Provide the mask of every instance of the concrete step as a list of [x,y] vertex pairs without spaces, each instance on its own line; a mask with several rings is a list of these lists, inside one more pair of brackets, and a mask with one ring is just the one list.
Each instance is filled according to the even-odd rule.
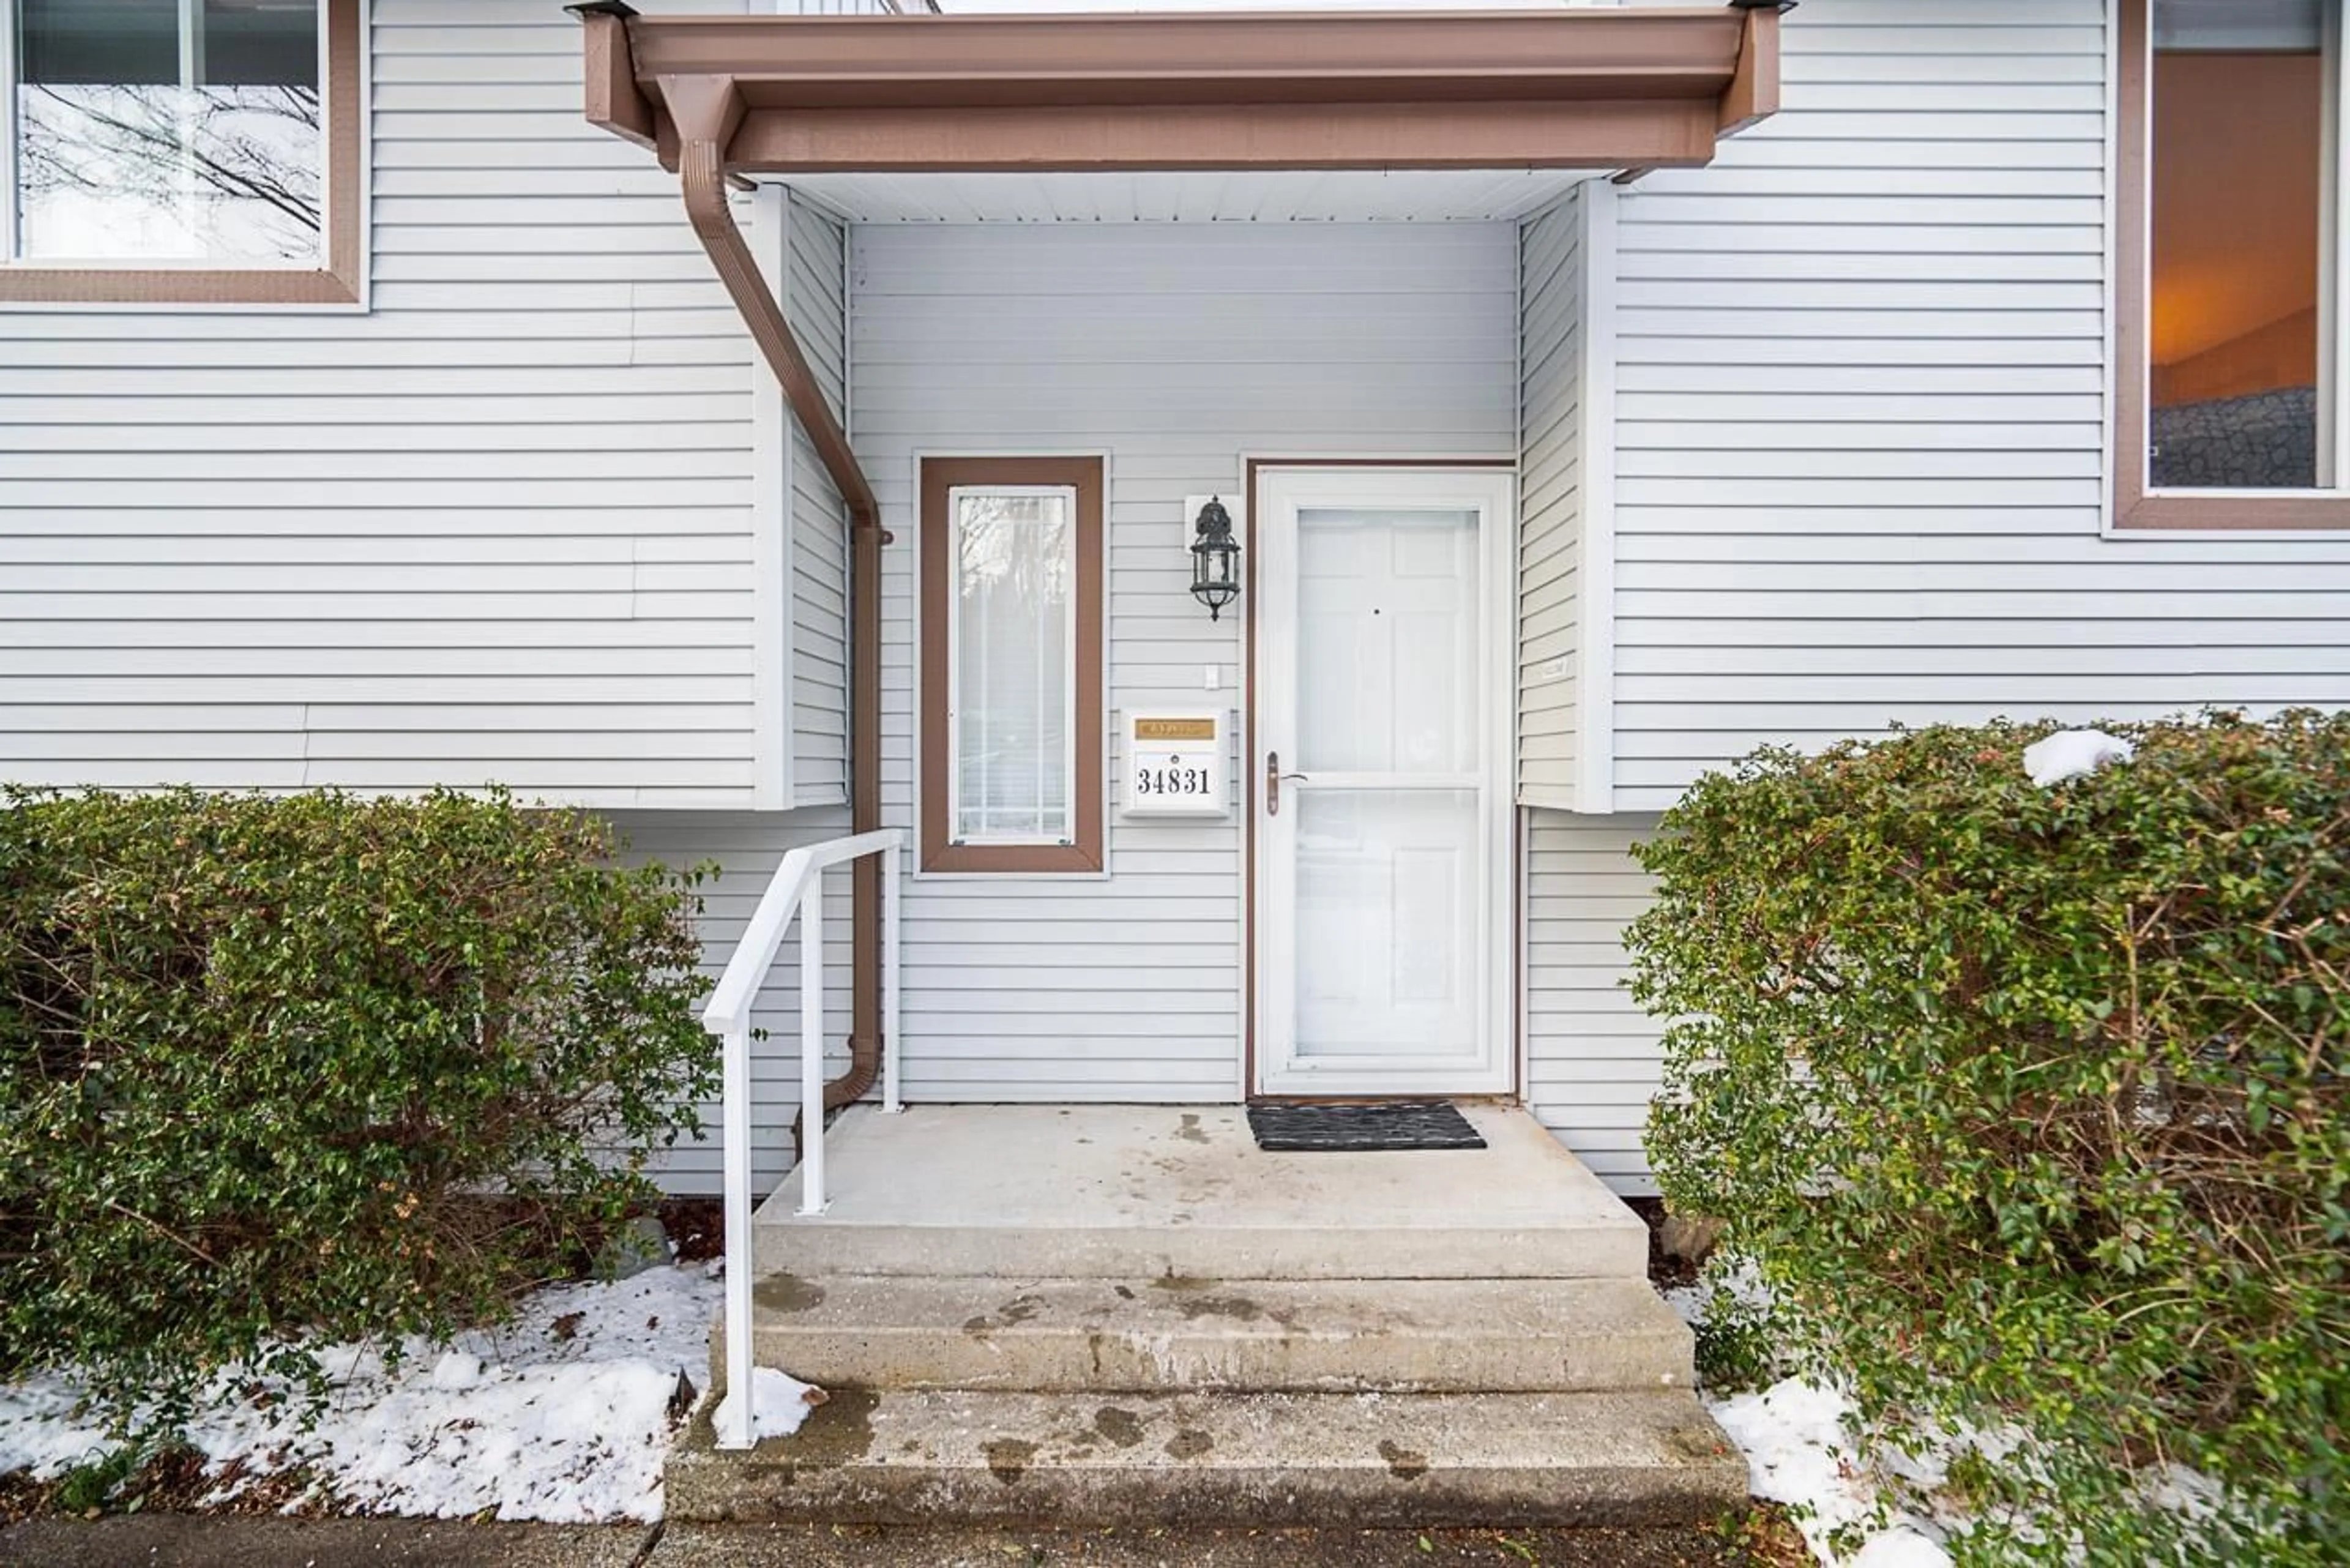
[[760,1210],[754,1232],[755,1264],[762,1276],[786,1270],[805,1279],[862,1274],[1133,1280],[1171,1275],[1228,1281],[1336,1279],[1644,1278],[1647,1241],[1643,1222],[1523,1110],[1471,1104],[1462,1109],[1490,1146],[1478,1151],[1273,1154],[1256,1148],[1239,1106],[917,1106],[894,1116],[855,1106],[827,1132],[829,1206],[822,1215],[800,1216],[802,1173],[795,1171]]
[[1362,1529],[1459,1525],[1659,1526],[1710,1521],[1747,1495],[1747,1468],[1687,1390],[1648,1394],[1194,1394],[1076,1399],[1065,1395],[966,1392],[837,1393],[796,1435],[738,1453],[715,1450],[706,1410],[672,1454],[666,1472],[667,1515],[672,1521],[814,1521],[875,1524],[1034,1522],[1102,1526],[1212,1524],[1252,1528],[1343,1521]]
[[1274,1227],[981,1229],[925,1225],[759,1226],[754,1264],[763,1276],[786,1270],[811,1278],[837,1275],[992,1275],[996,1278],[1085,1277],[1116,1281],[1171,1275],[1232,1281],[1331,1279],[1637,1278],[1645,1271],[1647,1239],[1636,1216],[1629,1228],[1598,1227],[1576,1234],[1555,1228],[1539,1234],[1485,1227],[1469,1220],[1453,1228],[1420,1230],[1352,1225]]
[[[754,1286],[754,1360],[827,1388],[1160,1392],[1213,1389],[1430,1392],[1655,1390],[1691,1386],[1691,1334],[1645,1282],[1609,1280],[1432,1280],[1222,1281],[1164,1277],[1146,1282],[853,1276],[810,1280],[777,1274]],[[723,1324],[713,1337],[713,1357],[723,1357]]]

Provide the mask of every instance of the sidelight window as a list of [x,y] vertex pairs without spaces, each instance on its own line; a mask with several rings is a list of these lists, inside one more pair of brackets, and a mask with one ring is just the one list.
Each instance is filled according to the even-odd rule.
[[972,459],[927,461],[923,483],[924,867],[933,870],[1097,870],[1101,865],[1101,501],[1099,460]]

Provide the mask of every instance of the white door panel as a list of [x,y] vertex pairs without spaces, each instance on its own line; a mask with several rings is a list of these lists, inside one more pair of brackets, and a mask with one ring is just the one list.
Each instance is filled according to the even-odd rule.
[[1507,1088],[1507,812],[1499,786],[1506,658],[1490,607],[1503,580],[1512,521],[1509,476],[1491,471],[1274,470],[1263,476],[1258,507],[1258,763],[1283,775],[1259,791],[1259,1088],[1271,1093],[1480,1093]]
[[1473,941],[1481,886],[1476,791],[1344,789],[1302,791],[1285,808],[1296,811],[1295,1015],[1293,1051],[1300,1060],[1368,1054],[1395,1064],[1438,1062],[1473,1066],[1480,1061],[1478,956]]

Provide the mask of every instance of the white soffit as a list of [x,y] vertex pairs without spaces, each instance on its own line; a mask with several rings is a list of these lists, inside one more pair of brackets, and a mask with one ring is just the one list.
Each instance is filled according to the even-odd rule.
[[1003,173],[822,175],[783,177],[783,182],[858,223],[1218,223],[1494,222],[1525,217],[1595,172],[1587,170],[1414,170],[1259,172]]

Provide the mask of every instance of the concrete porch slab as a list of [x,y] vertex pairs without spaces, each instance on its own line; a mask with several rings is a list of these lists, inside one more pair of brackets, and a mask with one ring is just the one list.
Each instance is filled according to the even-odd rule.
[[850,1109],[826,1134],[829,1206],[821,1216],[798,1216],[801,1176],[795,1172],[757,1212],[756,1266],[763,1274],[945,1275],[992,1278],[1422,1279],[1642,1277],[1647,1242],[1644,1224],[1527,1113],[1483,1104],[1463,1108],[1489,1145],[1484,1150],[1273,1154],[1257,1149],[1239,1106],[917,1106],[894,1116],[864,1106]]

